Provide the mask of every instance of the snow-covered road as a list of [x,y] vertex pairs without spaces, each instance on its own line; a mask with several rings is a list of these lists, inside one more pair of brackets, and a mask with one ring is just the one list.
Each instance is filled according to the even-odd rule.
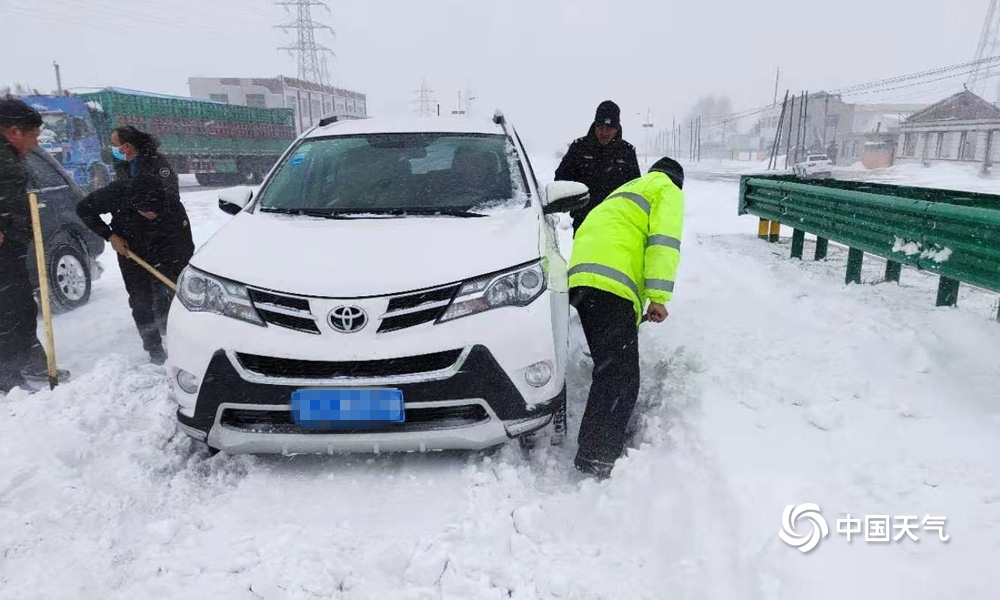
[[[843,286],[844,256],[834,248],[824,263],[788,260],[788,245],[759,242],[752,217],[737,217],[735,183],[689,181],[688,213],[680,277],[667,324],[642,326],[644,440],[603,484],[579,478],[571,465],[589,374],[575,334],[568,444],[523,457],[513,444],[495,455],[464,453],[338,457],[211,457],[176,431],[163,370],[148,364],[131,321],[120,276],[110,252],[102,258],[107,269],[87,307],[55,320],[60,364],[73,370],[76,379],[49,393],[0,395],[0,599],[68,598],[345,599],[658,599],[995,598],[1000,586],[1000,333],[991,315],[996,297],[964,288],[958,309],[934,308],[935,281],[906,269],[901,285]],[[836,520],[846,515],[916,516],[917,543],[909,539],[880,544],[838,534]],[[778,539],[785,506],[818,503],[831,531],[815,550],[805,555]],[[184,195],[199,244],[229,218],[216,208],[216,192],[190,191]],[[946,544],[919,526],[924,515],[945,516]],[[867,261],[866,282],[879,278],[879,264]]]

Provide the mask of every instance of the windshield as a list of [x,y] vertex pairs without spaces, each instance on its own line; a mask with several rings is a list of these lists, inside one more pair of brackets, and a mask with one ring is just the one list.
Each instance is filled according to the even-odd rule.
[[827,156],[823,155],[817,155],[813,156],[810,156],[808,160],[811,161],[824,161],[829,160]]
[[57,143],[64,143],[68,141],[67,116],[63,113],[42,113],[43,125],[39,138],[40,143],[46,144]]
[[282,164],[260,197],[259,208],[266,212],[289,212],[316,215],[344,213],[387,213],[394,214],[448,212],[481,212],[485,210],[527,207],[527,189],[512,146],[503,135],[407,133],[358,135],[305,140]]

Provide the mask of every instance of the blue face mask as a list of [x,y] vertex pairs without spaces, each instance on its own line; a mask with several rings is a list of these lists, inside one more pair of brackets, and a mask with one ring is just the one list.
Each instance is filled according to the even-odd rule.
[[121,152],[119,146],[112,146],[111,150],[114,157],[118,160],[123,161],[127,160],[126,156]]

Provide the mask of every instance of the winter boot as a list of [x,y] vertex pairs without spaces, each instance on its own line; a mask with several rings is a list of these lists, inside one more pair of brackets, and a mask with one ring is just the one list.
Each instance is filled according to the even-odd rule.
[[574,464],[577,470],[585,474],[590,475],[599,480],[603,480],[609,478],[615,464],[592,459],[588,459],[577,456],[575,459]]
[[[24,380],[29,383],[43,382],[44,383],[48,382],[48,371],[47,366],[39,367],[35,366],[22,369],[21,374]],[[59,381],[64,381],[70,378],[70,371],[63,369],[57,369],[57,377]]]
[[150,362],[155,365],[160,366],[164,365],[167,359],[167,354],[163,348],[156,348],[149,351],[150,358]]

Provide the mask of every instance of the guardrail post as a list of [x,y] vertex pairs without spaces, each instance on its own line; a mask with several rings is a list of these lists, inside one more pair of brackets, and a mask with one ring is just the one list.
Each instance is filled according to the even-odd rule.
[[829,240],[821,237],[817,237],[816,244],[814,260],[818,261],[820,260],[824,260],[827,258],[828,250],[828,246]]
[[758,225],[758,239],[766,241],[768,240],[769,225],[769,221],[761,218]]
[[960,282],[957,280],[942,276],[939,280],[939,284],[936,303],[936,306],[956,306]]
[[793,233],[791,251],[791,258],[803,259],[802,258],[804,247],[805,231],[794,228]]
[[894,261],[889,260],[886,264],[885,276],[885,280],[898,283],[900,280],[902,264]]
[[781,223],[777,221],[770,221],[770,232],[767,240],[771,243],[779,242],[780,238],[780,233]]
[[849,251],[848,258],[845,284],[855,283],[860,284],[861,278],[864,253],[863,250],[851,248]]

